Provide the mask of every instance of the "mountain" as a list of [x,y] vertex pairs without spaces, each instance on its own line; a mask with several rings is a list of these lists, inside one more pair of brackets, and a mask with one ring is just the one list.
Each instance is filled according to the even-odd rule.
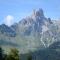
[[1,25],[0,26],[0,32],[1,34],[5,34],[5,35],[13,37],[16,36],[15,30],[14,32],[11,28],[4,24],[3,24]]
[[39,50],[48,48],[49,47],[54,43],[56,42],[60,42],[60,25],[59,27],[60,23],[56,20],[55,22],[55,20],[51,20],[51,18],[46,18],[42,9],[41,8],[37,10],[33,10],[32,14],[29,16],[25,18],[24,18],[20,21],[18,22],[20,23],[16,23],[9,27],[4,24],[0,25],[0,46],[1,44],[1,41],[5,41],[3,42],[5,43],[1,45],[3,46],[7,47],[7,43],[9,47],[17,47],[20,51],[22,53],[26,53],[26,52]]
[[[30,17],[27,17],[23,19],[19,22],[18,27],[22,29],[19,29],[19,31],[22,31],[22,33],[24,33],[25,35],[30,35],[31,34],[31,32],[37,32],[37,33],[40,33],[48,30],[48,27],[47,26],[52,23],[50,18],[47,19],[46,17],[44,16],[43,11],[42,9],[39,9],[38,11],[33,11],[33,14]],[[22,28],[21,28],[22,27]],[[46,29],[45,28],[46,28]],[[22,31],[23,30],[23,31]],[[25,34],[26,33],[26,34]]]

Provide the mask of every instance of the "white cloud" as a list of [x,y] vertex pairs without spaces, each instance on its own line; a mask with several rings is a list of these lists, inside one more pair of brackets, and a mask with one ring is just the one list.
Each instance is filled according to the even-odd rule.
[[9,25],[7,26],[11,26],[14,22],[14,17],[10,15],[9,15],[5,17],[4,20],[4,24]]

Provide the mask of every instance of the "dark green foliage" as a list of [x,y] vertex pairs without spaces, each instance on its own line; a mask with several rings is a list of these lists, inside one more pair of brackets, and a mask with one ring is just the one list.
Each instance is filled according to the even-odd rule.
[[3,60],[3,51],[1,47],[0,48],[0,60]]
[[27,59],[28,60],[32,60],[32,55],[33,54],[29,53]]
[[17,49],[11,49],[11,50],[8,55],[7,54],[6,60],[19,60],[19,53]]

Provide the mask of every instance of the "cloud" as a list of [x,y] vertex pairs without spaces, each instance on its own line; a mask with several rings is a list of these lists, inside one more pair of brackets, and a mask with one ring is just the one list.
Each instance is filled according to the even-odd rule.
[[10,15],[9,15],[5,17],[4,20],[4,24],[9,25],[7,26],[11,26],[14,22],[14,17]]

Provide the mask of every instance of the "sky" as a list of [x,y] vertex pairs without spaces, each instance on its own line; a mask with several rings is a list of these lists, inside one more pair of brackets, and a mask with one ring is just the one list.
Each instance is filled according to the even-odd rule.
[[33,9],[37,9],[42,8],[44,12],[44,14],[48,19],[50,16],[51,19],[56,20],[60,19],[60,0],[0,0],[0,24],[3,24],[4,23],[9,26],[16,22],[20,21],[21,19],[32,14]]

